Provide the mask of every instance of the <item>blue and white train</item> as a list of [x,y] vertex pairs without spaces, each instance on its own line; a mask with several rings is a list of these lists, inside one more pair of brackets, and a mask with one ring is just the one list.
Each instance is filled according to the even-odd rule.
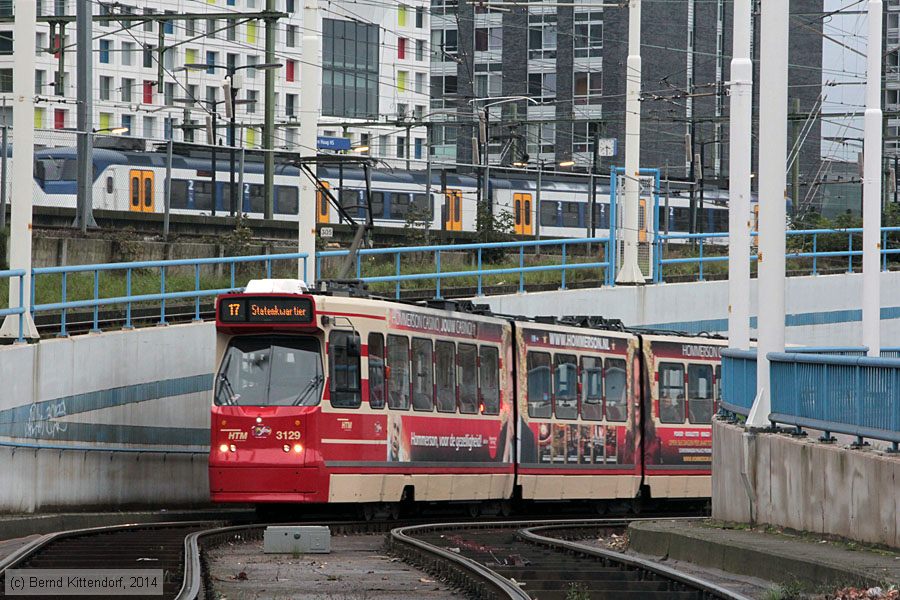
[[[447,174],[445,194],[441,192],[441,177],[437,170],[433,171],[430,195],[426,193],[425,172],[373,168],[371,179],[373,221],[376,226],[403,227],[412,211],[435,230],[475,231],[478,182],[474,176]],[[539,211],[536,205],[536,181],[533,173],[492,176],[490,181],[492,204],[495,215],[507,210],[513,217],[516,234],[527,236],[540,232],[545,237],[584,237],[590,228],[589,184],[584,176],[543,175]],[[94,149],[94,208],[116,211],[164,212],[166,157],[164,152],[99,149]],[[225,215],[239,208],[232,205],[228,152],[221,152],[217,159],[216,206],[213,212],[211,158],[174,155],[172,167],[171,213]],[[74,148],[39,149],[35,154],[35,205],[74,207],[76,190],[76,156]],[[320,166],[317,174],[353,219],[365,219],[365,181],[362,169]],[[301,180],[306,178],[297,167],[278,165],[275,174],[274,218],[281,220],[297,220]],[[263,163],[247,160],[239,210],[249,218],[264,218]],[[689,197],[683,188],[659,199],[660,215],[659,229],[675,233],[689,230]],[[698,230],[709,233],[727,230],[727,198],[720,191],[708,190],[704,207],[698,215]],[[597,236],[607,236],[610,216],[609,185],[598,183],[595,204],[595,230]],[[640,235],[644,242],[653,228],[651,186],[644,186],[640,202]],[[320,193],[317,202],[317,221],[322,224],[342,222],[343,218]]]

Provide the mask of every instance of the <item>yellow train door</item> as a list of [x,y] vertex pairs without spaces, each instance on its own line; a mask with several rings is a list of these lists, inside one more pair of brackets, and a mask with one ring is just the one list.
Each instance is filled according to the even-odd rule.
[[523,193],[516,193],[514,196],[514,201],[515,233],[522,235],[530,235],[533,233],[532,208],[532,198],[531,194]]
[[135,212],[154,212],[155,205],[154,196],[155,185],[154,184],[154,175],[153,171],[129,170],[129,210]]
[[444,213],[445,220],[444,225],[447,231],[462,231],[462,194],[461,190],[447,190],[446,194],[445,205],[446,209]]
[[[330,223],[330,204],[326,194],[321,190],[317,192],[317,223]],[[330,185],[326,182],[322,182],[321,186],[326,189],[330,189]]]

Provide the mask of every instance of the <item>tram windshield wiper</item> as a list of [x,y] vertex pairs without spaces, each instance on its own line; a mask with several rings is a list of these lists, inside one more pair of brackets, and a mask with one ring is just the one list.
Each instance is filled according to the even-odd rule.
[[216,395],[216,399],[219,400],[222,396],[221,392],[224,390],[226,394],[222,403],[224,405],[235,405],[236,401],[239,396],[235,392],[233,387],[227,375],[227,371],[232,359],[232,355],[229,354],[218,375],[218,380],[220,384]]
[[300,406],[304,404],[312,392],[316,390],[324,378],[319,373],[310,380],[306,386],[297,396],[291,404],[295,406]]

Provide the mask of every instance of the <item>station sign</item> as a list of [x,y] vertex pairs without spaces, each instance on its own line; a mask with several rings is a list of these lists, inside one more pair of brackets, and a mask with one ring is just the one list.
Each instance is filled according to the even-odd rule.
[[342,151],[351,149],[351,141],[349,138],[339,137],[333,137],[317,136],[317,148],[327,150],[337,150]]
[[256,297],[242,297],[224,297],[219,303],[219,322],[229,324],[308,324],[314,321],[314,308],[312,300],[306,297],[274,297],[270,296]]

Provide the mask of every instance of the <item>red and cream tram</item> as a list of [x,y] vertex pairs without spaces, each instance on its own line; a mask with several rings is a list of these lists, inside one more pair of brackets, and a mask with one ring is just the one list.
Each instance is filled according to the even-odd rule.
[[214,502],[267,503],[354,503],[373,511],[381,507],[394,511],[400,502],[463,502],[475,507],[505,508],[510,500],[632,500],[648,493],[654,498],[693,498],[710,496],[711,424],[718,384],[719,351],[725,340],[671,336],[503,318],[347,295],[309,294],[298,281],[262,280],[250,282],[244,293],[221,296],[217,302],[217,373],[214,382],[209,470],[211,497]]

